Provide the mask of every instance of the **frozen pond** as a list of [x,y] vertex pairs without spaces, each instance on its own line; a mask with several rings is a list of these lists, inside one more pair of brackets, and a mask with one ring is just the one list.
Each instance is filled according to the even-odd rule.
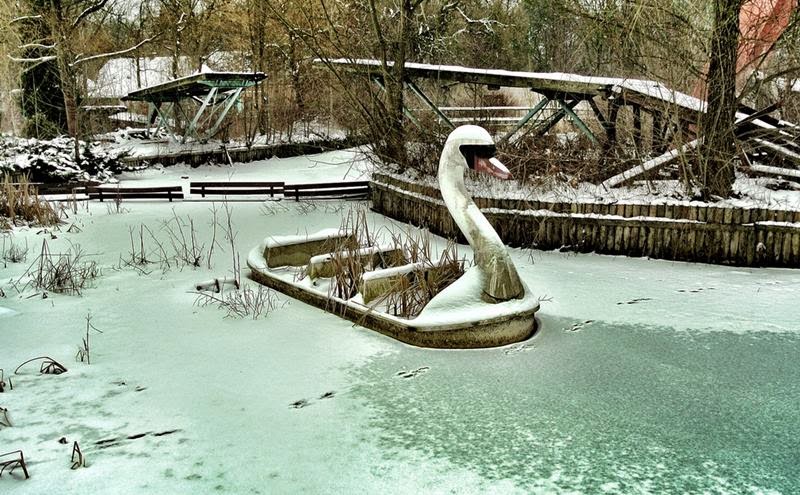
[[[36,366],[14,377],[14,390],[0,395],[0,405],[9,409],[15,426],[0,429],[0,452],[24,449],[32,477],[26,481],[4,474],[0,482],[2,493],[370,493],[794,493],[800,490],[800,312],[800,271],[748,269],[616,257],[511,250],[521,276],[543,298],[540,331],[525,344],[465,352],[413,348],[282,296],[279,308],[260,321],[225,318],[222,310],[194,305],[193,283],[227,273],[230,253],[217,249],[212,268],[152,269],[148,275],[118,265],[130,246],[129,228],[145,224],[157,231],[166,218],[192,216],[200,239],[210,240],[210,202],[179,203],[126,203],[123,214],[110,214],[106,205],[92,203],[52,238],[36,229],[18,229],[12,239],[29,247],[28,262],[0,266],[0,285],[8,296],[0,301],[0,365],[8,375],[23,360],[47,353],[70,369],[61,376],[38,375]],[[236,248],[244,254],[266,236],[338,227],[349,205],[278,203],[235,203]],[[103,267],[102,274],[81,296],[50,295],[44,300],[31,287],[18,294],[8,281],[17,281],[37,255],[45,235],[53,253],[77,242]],[[92,334],[92,365],[74,361],[88,311],[102,334]],[[73,441],[80,442],[89,466],[72,472],[69,460]],[[391,220],[371,214],[375,227],[394,225]],[[81,231],[65,232],[73,222]]]

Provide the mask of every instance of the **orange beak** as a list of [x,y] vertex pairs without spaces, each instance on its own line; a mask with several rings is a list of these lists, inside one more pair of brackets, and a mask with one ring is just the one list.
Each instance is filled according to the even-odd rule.
[[485,173],[504,180],[511,179],[512,175],[508,169],[497,159],[493,157],[491,158],[487,158],[475,157],[475,163],[474,170],[481,173]]

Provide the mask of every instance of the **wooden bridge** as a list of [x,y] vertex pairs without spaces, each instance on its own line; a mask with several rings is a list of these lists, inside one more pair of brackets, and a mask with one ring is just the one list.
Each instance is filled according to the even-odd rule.
[[[705,101],[671,89],[659,82],[624,78],[586,76],[567,73],[540,73],[414,63],[406,63],[404,84],[422,103],[436,114],[440,122],[453,129],[457,124],[445,114],[446,107],[438,106],[420,87],[419,82],[423,79],[438,85],[463,84],[483,85],[491,89],[508,88],[526,88],[542,96],[540,101],[510,125],[510,129],[498,139],[498,143],[511,140],[526,126],[534,128],[527,130],[542,136],[566,117],[594,144],[608,150],[617,145],[618,116],[621,108],[630,107],[632,114],[634,144],[641,153],[648,144],[650,154],[657,156],[622,173],[606,179],[603,183],[607,188],[621,185],[649,171],[657,169],[675,161],[698,146],[703,139],[696,131],[700,116],[705,110]],[[800,181],[800,126],[769,116],[775,107],[759,111],[742,105],[736,117],[735,132],[748,157],[750,170],[756,174],[778,175]],[[382,63],[376,59],[316,59],[316,63],[325,64],[368,77],[383,89]],[[603,135],[598,136],[575,110],[580,102],[586,102],[598,123]],[[643,114],[648,114],[652,120],[651,143],[643,143]],[[764,156],[780,166],[757,164]],[[406,108],[406,114],[413,123],[420,125],[413,113]]]

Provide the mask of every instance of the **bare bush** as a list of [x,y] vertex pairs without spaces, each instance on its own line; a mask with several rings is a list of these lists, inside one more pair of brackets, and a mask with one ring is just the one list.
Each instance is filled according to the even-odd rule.
[[43,239],[41,251],[39,255],[26,271],[17,281],[15,285],[19,285],[24,278],[28,279],[20,292],[30,285],[40,290],[61,293],[79,295],[89,282],[100,275],[100,270],[96,262],[85,259],[85,254],[79,244],[70,244],[69,250],[65,253],[51,253],[46,239]]
[[198,241],[197,236],[197,232],[194,226],[194,221],[190,216],[185,219],[180,218],[173,210],[173,217],[162,224],[162,230],[167,234],[168,240],[172,248],[175,259],[185,266],[200,267],[205,256],[206,250],[206,246]]
[[195,301],[195,305],[203,307],[211,305],[215,305],[227,312],[226,317],[237,318],[251,318],[255,320],[266,316],[279,307],[279,299],[276,292],[266,287],[259,285],[254,290],[250,285],[238,290],[231,291],[223,295],[217,295],[206,292],[197,292],[197,297]]
[[152,264],[157,264],[163,272],[168,271],[175,262],[167,253],[162,241],[158,239],[151,229],[144,224],[140,224],[139,229],[129,227],[130,248],[129,252],[124,255],[120,255],[119,267],[126,267],[133,268],[142,274],[149,274],[147,267]]
[[85,336],[84,336],[76,354],[76,359],[83,363],[84,361],[88,364],[91,364],[90,339],[90,332],[94,331],[98,333],[104,333],[91,324],[91,315],[87,313],[86,319],[86,323]]
[[0,259],[2,259],[4,263],[4,268],[7,267],[7,263],[18,263],[26,261],[28,252],[27,239],[24,246],[17,244],[7,236],[3,235],[2,248],[0,251]]
[[81,467],[86,467],[86,462],[85,457],[79,446],[78,441],[74,441],[71,459],[71,469],[75,470]]

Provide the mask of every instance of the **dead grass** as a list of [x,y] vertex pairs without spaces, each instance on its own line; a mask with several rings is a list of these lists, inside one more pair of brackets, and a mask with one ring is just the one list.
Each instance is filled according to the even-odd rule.
[[35,185],[31,184],[27,176],[22,176],[18,182],[14,182],[9,174],[4,174],[2,183],[0,185],[0,217],[4,217],[5,221],[0,220],[0,228],[8,228],[14,225],[23,225],[27,224],[46,227],[58,225],[60,221],[58,213],[49,202],[42,200],[38,195],[38,191]]
[[390,256],[384,254],[371,257],[358,256],[357,251],[364,247],[376,246],[378,236],[369,225],[366,208],[351,208],[343,218],[340,231],[350,235],[350,240],[339,242],[332,252],[331,262],[334,268],[334,274],[329,290],[332,297],[348,300],[358,293],[361,278],[365,271],[419,262],[422,268],[400,278],[379,301],[392,315],[409,318],[417,316],[431,299],[456,280],[464,273],[464,259],[459,259],[456,242],[450,241],[439,254],[434,248],[429,232],[389,232],[390,241],[384,246],[390,251],[402,254]]
[[196,292],[197,296],[194,304],[201,307],[215,305],[227,312],[226,317],[233,318],[250,318],[254,320],[267,316],[281,305],[276,291],[263,286],[259,285],[255,288],[248,286],[219,295],[209,292]]
[[378,303],[384,305],[389,313],[404,318],[412,318],[418,316],[427,304],[438,294],[461,277],[464,273],[465,261],[458,256],[457,244],[451,240],[437,257],[431,248],[430,235],[426,233],[420,233],[416,235],[405,235],[402,240],[395,239],[395,243],[400,243],[410,263],[422,263],[422,268],[415,270],[404,277],[400,278],[382,298],[378,299]]
[[3,262],[4,269],[8,263],[20,263],[26,261],[28,252],[28,248],[27,239],[24,246],[16,243],[8,235],[2,235],[2,248],[0,248],[0,258]]
[[[31,286],[41,291],[79,295],[89,282],[100,275],[100,269],[95,261],[87,260],[86,255],[79,244],[71,244],[67,252],[63,253],[51,253],[46,239],[43,239],[41,250],[39,255],[14,285],[20,293]],[[28,280],[23,284],[23,280]]]

